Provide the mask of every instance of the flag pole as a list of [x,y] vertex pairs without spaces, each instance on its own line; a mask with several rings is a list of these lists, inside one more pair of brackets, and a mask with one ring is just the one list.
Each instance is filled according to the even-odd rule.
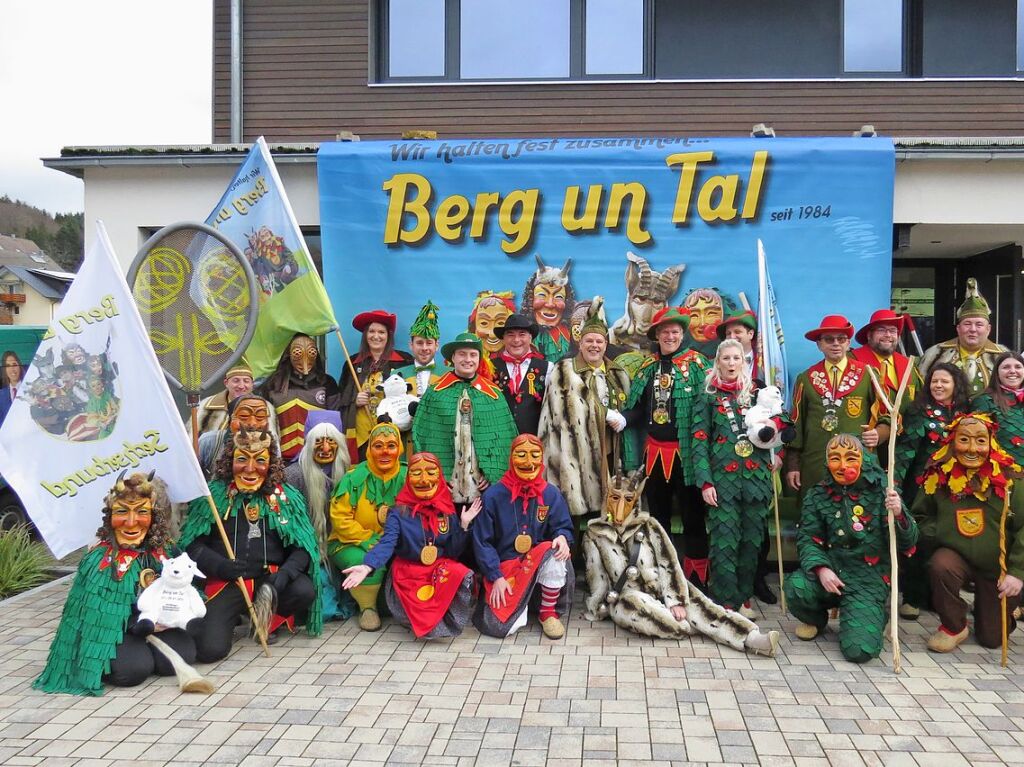
[[[781,522],[778,485],[779,472],[775,467],[776,454],[773,448],[771,452],[772,468],[771,478],[773,501],[773,509],[775,528],[775,543],[779,584],[779,591],[780,605],[784,615],[788,614],[788,610],[784,590],[784,568],[782,548]],[[758,342],[762,367],[767,364],[767,351],[763,334],[758,333]],[[739,296],[746,311],[752,311],[745,293],[740,292]]]
[[[257,619],[254,606],[250,597],[243,578],[239,577],[235,582],[241,591],[254,627],[255,633],[264,651],[266,657],[270,657],[267,639],[261,624]],[[236,556],[229,540],[212,496],[207,494],[206,499],[229,559],[235,560]]]

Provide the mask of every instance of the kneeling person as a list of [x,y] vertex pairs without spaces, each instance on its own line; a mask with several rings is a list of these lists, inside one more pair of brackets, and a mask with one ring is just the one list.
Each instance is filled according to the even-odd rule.
[[206,498],[193,500],[179,542],[206,575],[207,614],[196,643],[198,660],[209,663],[224,658],[230,651],[237,618],[248,613],[244,597],[233,581],[242,578],[251,598],[259,591],[271,596],[276,612],[268,627],[271,632],[286,622],[289,628],[304,620],[309,635],[318,636],[322,627],[321,596],[317,572],[320,554],[317,537],[309,520],[301,492],[283,482],[283,464],[271,435],[265,431],[242,431],[234,435],[233,450],[222,453],[209,488],[236,556],[229,559],[223,542],[215,528]]
[[877,657],[882,650],[886,603],[890,590],[890,559],[886,511],[895,516],[896,546],[907,557],[915,551],[918,532],[914,519],[908,515],[897,493],[885,488],[886,478],[874,455],[866,451],[858,439],[848,434],[839,434],[830,439],[825,449],[828,474],[819,483],[808,489],[803,499],[800,524],[797,533],[797,546],[801,568],[784,581],[789,611],[801,622],[796,631],[798,638],[812,640],[827,626],[829,609],[840,607],[839,645],[843,656],[851,662],[863,663]]
[[560,618],[571,605],[574,576],[569,554],[573,538],[571,520],[566,502],[560,491],[542,477],[543,449],[537,436],[524,434],[512,440],[509,470],[483,495],[483,510],[473,526],[474,551],[484,578],[484,598],[478,602],[474,622],[481,633],[498,637],[509,636],[526,624],[529,603],[536,586],[541,592],[539,617],[545,635],[556,640],[565,634]]
[[394,555],[385,583],[385,596],[389,609],[399,624],[411,628],[417,638],[434,638],[458,636],[468,622],[471,610],[474,573],[458,561],[469,540],[468,526],[481,508],[481,498],[475,501],[458,516],[437,457],[429,453],[415,453],[410,460],[406,481],[386,519],[383,535],[360,564],[346,567],[343,588],[357,588],[367,576],[384,567]]
[[696,589],[690,589],[671,539],[660,523],[637,506],[645,480],[641,468],[626,477],[620,475],[611,479],[605,502],[605,515],[590,521],[582,542],[589,591],[584,618],[594,621],[610,618],[617,625],[644,635],[662,638],[683,638],[699,633],[737,650],[774,656],[779,640],[779,631],[764,633],[750,620],[713,602]]

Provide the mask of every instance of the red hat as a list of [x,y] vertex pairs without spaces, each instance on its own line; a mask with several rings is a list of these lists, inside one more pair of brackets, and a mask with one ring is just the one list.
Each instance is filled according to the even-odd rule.
[[387,312],[383,310],[374,310],[356,315],[352,322],[353,327],[360,332],[365,332],[369,325],[375,322],[384,325],[392,336],[395,332],[397,320],[396,315]]
[[854,327],[843,315],[827,315],[822,320],[820,326],[805,333],[805,338],[812,341],[817,342],[821,335],[828,333],[844,333],[849,337],[854,336]]
[[868,323],[859,330],[856,334],[856,341],[862,345],[867,345],[867,336],[869,332],[874,326],[886,324],[896,325],[898,333],[902,333],[904,324],[904,317],[890,309],[880,309],[873,313]]

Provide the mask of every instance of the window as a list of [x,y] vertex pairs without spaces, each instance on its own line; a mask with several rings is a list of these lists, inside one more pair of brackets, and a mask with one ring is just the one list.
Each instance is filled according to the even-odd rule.
[[903,0],[846,0],[843,4],[843,55],[844,71],[848,73],[900,73],[904,70],[903,55]]
[[388,40],[388,76],[399,78],[414,77],[443,77],[445,73],[445,0],[389,0],[387,18]]
[[499,80],[630,79],[648,75],[648,22],[654,0],[380,0],[379,57],[381,77],[389,81],[490,81]]
[[1016,76],[1024,65],[1021,59],[1021,18],[1024,7],[1022,0],[986,0],[982,3],[964,3],[959,0],[929,0],[924,7],[921,75],[928,77],[957,77],[974,76],[981,77]]
[[462,0],[460,21],[460,75],[464,79],[565,78],[569,76],[569,0]]
[[644,0],[587,0],[585,8],[585,70],[588,75],[628,74],[641,75],[644,71],[644,29],[645,25]]

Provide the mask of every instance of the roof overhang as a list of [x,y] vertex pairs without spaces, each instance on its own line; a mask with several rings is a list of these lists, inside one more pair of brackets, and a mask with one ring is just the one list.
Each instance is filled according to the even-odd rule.
[[[70,146],[63,149],[60,157],[43,158],[43,165],[82,179],[87,169],[123,166],[175,166],[184,168],[207,165],[239,165],[253,145],[244,144],[209,144],[173,146]],[[1024,137],[895,137],[896,160],[966,160],[983,161],[1024,159]],[[270,144],[270,148],[277,164],[315,164],[320,142]]]

